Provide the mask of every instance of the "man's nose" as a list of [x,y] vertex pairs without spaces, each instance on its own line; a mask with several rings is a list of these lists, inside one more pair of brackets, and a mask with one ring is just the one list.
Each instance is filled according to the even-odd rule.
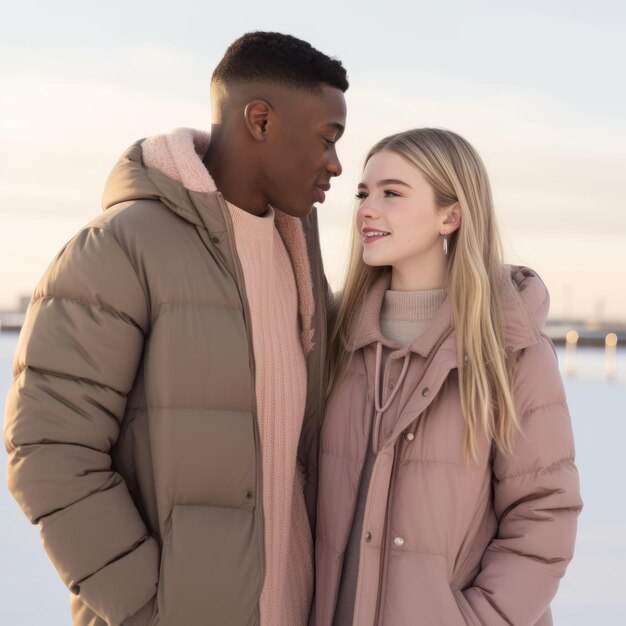
[[334,152],[333,155],[327,164],[327,170],[333,177],[337,177],[341,175],[342,171],[342,166],[336,152]]

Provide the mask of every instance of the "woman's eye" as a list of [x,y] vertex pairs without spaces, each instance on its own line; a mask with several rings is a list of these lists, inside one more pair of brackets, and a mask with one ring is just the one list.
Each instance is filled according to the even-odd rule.
[[365,192],[361,191],[356,193],[356,198],[362,200],[366,198],[367,198],[367,194]]
[[399,197],[399,194],[393,191],[389,190],[385,190],[384,192],[384,196],[387,197]]

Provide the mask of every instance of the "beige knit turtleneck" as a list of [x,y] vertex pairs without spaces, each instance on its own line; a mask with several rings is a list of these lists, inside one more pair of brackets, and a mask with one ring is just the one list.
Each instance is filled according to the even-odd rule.
[[409,346],[433,318],[447,295],[447,288],[421,291],[398,291],[386,290],[380,316],[380,326],[383,336],[396,342],[404,347]]

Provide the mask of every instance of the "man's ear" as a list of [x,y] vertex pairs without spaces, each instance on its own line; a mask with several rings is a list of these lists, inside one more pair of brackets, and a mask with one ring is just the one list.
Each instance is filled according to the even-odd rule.
[[262,99],[256,99],[249,102],[245,107],[244,112],[244,116],[246,127],[255,141],[263,141],[266,139],[270,124],[270,114],[272,110],[270,103]]
[[457,202],[452,205],[442,210],[443,220],[443,230],[445,234],[449,235],[458,229],[461,224],[462,218],[460,204]]

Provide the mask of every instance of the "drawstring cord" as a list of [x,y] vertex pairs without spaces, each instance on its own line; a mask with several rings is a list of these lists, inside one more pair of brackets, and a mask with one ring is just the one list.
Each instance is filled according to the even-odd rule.
[[405,355],[402,370],[393,390],[389,397],[383,406],[381,406],[381,385],[382,347],[381,342],[377,342],[376,349],[375,378],[375,389],[374,398],[376,414],[373,426],[372,437],[372,449],[375,455],[379,452],[380,430],[381,426],[382,414],[389,408],[402,384],[407,372],[410,358],[410,351]]

